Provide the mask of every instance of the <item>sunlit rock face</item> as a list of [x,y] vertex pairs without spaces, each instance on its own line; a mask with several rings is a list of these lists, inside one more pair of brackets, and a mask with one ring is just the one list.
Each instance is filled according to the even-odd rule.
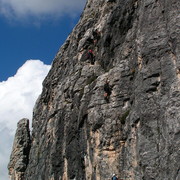
[[[98,0],[88,0],[80,20],[55,57],[51,70],[43,83],[43,91],[34,108],[32,139],[28,165],[25,171],[24,180],[109,180],[115,172],[120,179],[137,180],[180,180],[180,174],[179,166],[180,158],[180,33],[180,19],[179,15],[180,3],[176,0],[116,0],[112,1]],[[111,93],[107,100],[104,96],[104,83],[109,78]],[[89,49],[93,50],[94,64],[88,53]],[[20,180],[16,178],[12,180]]]

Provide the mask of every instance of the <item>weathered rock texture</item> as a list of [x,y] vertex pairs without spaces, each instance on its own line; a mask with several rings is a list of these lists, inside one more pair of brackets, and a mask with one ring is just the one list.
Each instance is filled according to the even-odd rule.
[[10,178],[12,180],[16,179],[17,180],[23,180],[24,178],[24,173],[27,167],[28,163],[28,159],[30,148],[31,143],[29,127],[29,120],[27,119],[23,119],[18,122],[18,126],[16,132],[13,146],[13,150],[11,154],[10,161],[9,165],[8,166]]
[[[112,173],[116,173],[121,179],[125,178],[129,180],[179,180],[180,176],[180,82],[180,1],[176,0],[117,0],[113,2],[108,2],[104,0],[88,0],[81,19],[56,56],[51,69],[43,84],[43,91],[37,102],[34,110],[32,140],[28,166],[25,172],[25,180],[110,180]],[[108,77],[112,88],[109,103],[104,99],[103,84]],[[94,65],[90,65],[86,55],[88,49],[93,49],[96,61]],[[97,28],[98,36],[92,34]]]

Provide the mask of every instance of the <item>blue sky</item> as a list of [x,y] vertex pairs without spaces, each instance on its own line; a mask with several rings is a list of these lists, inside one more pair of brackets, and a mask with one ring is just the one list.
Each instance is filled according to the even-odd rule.
[[0,81],[5,80],[9,77],[14,75],[19,67],[23,65],[26,60],[31,59],[38,59],[42,60],[46,64],[51,64],[54,57],[60,47],[65,40],[72,29],[79,19],[79,15],[73,18],[69,17],[62,17],[54,22],[43,22],[38,26],[28,23],[23,24],[20,22],[10,22],[6,21],[2,16],[0,19],[0,49],[1,49],[0,54],[1,65],[0,66]]
[[57,52],[66,39],[69,34],[78,21],[83,10],[86,0],[29,0],[31,1],[23,0],[0,0],[0,108],[0,161],[1,159],[0,168],[0,180],[8,180],[8,174],[7,167],[12,149],[13,141],[18,121],[23,118],[29,118],[31,124],[32,121],[32,113],[35,102],[42,90],[42,82],[51,67],[51,64]]

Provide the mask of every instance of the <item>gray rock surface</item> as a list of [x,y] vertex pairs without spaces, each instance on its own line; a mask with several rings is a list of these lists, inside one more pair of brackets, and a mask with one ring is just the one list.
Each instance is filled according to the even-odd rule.
[[[84,11],[79,22],[55,57],[51,70],[43,83],[43,91],[34,109],[32,139],[29,161],[25,174],[25,180],[109,180],[114,172],[118,174],[119,178],[131,180],[179,180],[180,174],[180,78],[180,18],[179,14],[180,2],[176,0],[118,0],[111,2],[103,0],[88,0]],[[110,81],[112,91],[108,103],[104,98],[103,86],[107,77]],[[93,49],[96,61],[93,66],[87,58],[87,49]],[[97,34],[92,33],[97,30]]]
[[12,180],[20,180],[24,179],[24,174],[28,164],[29,158],[29,153],[31,145],[30,131],[29,128],[29,120],[27,119],[23,119],[19,121],[18,124],[17,128],[13,145],[13,148],[10,159],[10,163],[8,165],[9,172],[10,178]]

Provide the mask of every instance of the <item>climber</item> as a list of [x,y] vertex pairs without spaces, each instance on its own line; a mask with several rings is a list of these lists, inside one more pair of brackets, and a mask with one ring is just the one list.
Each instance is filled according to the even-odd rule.
[[114,175],[113,173],[112,180],[118,180],[118,179],[115,173]]
[[89,60],[90,59],[91,64],[93,65],[95,61],[95,57],[93,52],[92,49],[89,49],[87,56]]
[[107,78],[104,85],[104,92],[105,90],[104,97],[107,102],[109,102],[109,100],[111,93],[112,89],[109,84],[109,82],[110,82]]

